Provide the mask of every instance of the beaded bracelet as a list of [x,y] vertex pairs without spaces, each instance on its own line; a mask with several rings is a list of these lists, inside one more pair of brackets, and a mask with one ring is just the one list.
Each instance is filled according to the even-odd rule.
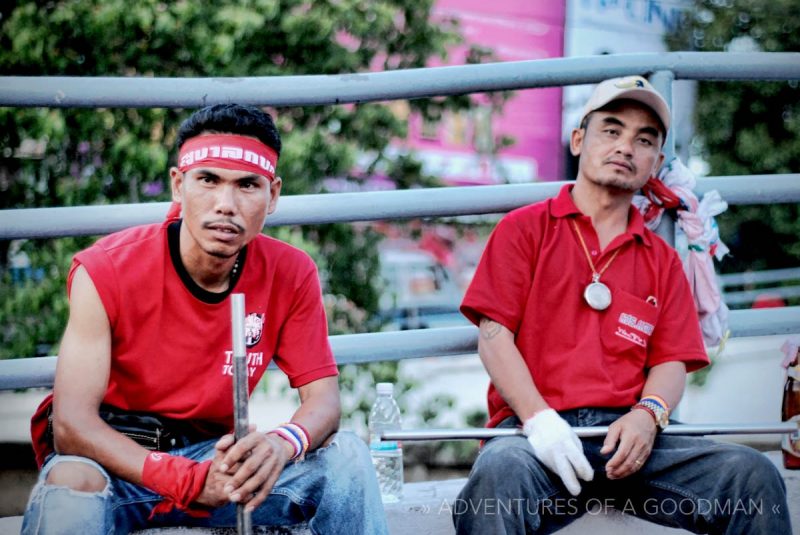
[[671,412],[669,406],[665,400],[658,395],[650,394],[640,399],[639,403],[648,400],[654,402],[667,412]]

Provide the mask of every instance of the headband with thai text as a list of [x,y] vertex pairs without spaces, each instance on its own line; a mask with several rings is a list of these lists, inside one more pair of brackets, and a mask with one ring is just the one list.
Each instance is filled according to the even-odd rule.
[[184,143],[180,150],[178,160],[178,169],[183,172],[203,166],[246,171],[265,176],[271,181],[275,179],[275,167],[277,163],[277,155],[275,151],[258,140],[254,138],[230,134],[211,134],[194,137]]

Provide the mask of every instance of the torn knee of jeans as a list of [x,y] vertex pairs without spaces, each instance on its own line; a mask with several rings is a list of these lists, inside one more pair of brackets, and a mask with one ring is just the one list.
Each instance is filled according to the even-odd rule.
[[57,491],[64,491],[72,496],[78,497],[95,498],[93,497],[106,498],[111,495],[111,488],[109,482],[106,483],[103,489],[98,491],[89,491],[77,490],[65,485],[47,483],[43,484],[48,492]]
[[[110,478],[99,466],[92,462],[87,462],[82,459],[71,459],[69,460],[64,460],[49,467],[43,477],[43,481],[44,485],[50,488],[56,488],[69,490],[76,495],[87,496],[96,496],[105,497],[110,494]],[[96,472],[89,474],[78,472],[70,472],[66,465],[74,463],[86,465],[94,469]],[[61,473],[58,471],[67,469],[66,473]],[[55,471],[59,472],[57,475],[53,473]],[[96,489],[93,487],[101,487]]]

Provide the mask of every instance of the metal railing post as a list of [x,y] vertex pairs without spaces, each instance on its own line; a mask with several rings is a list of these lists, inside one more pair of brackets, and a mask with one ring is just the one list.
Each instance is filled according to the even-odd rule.
[[[673,101],[672,90],[675,77],[674,72],[667,70],[660,70],[655,72],[650,76],[649,80],[653,86],[665,99],[669,107],[673,123],[669,129],[662,149],[665,164],[671,160],[675,155],[675,127],[674,120],[677,115],[673,109]],[[660,222],[655,232],[674,248],[676,240],[676,227],[674,219],[669,216],[661,218]],[[679,418],[681,410],[679,402],[672,410],[671,417]]]
[[[673,107],[672,90],[672,85],[675,79],[674,72],[667,70],[661,70],[653,73],[650,77],[650,81],[653,86],[664,98],[669,106],[671,111]],[[659,225],[656,229],[656,233],[660,236],[672,246],[675,247],[675,221],[670,217],[662,217]],[[675,155],[675,139],[674,135],[675,129],[673,124],[669,131],[662,149],[665,157],[664,161],[669,162]],[[672,119],[677,115],[672,112]]]

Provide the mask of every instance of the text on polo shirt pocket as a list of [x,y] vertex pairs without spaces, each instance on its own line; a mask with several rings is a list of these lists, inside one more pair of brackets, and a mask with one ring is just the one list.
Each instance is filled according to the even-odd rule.
[[612,302],[602,321],[601,333],[602,343],[609,361],[623,366],[634,365],[639,374],[646,358],[649,340],[656,326],[659,314],[659,308],[648,302],[623,290],[616,289],[612,295]]

